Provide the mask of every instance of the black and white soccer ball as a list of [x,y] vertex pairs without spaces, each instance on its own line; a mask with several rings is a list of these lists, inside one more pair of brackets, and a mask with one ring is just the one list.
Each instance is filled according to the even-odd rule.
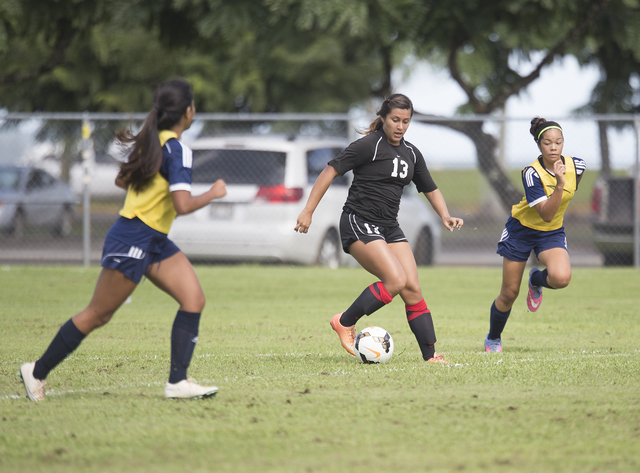
[[355,338],[354,349],[356,357],[360,362],[369,364],[374,363],[385,363],[392,357],[394,346],[393,340],[389,333],[381,327],[371,326],[360,331]]

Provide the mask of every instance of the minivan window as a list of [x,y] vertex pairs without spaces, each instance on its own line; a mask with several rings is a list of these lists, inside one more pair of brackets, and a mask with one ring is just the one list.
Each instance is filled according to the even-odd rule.
[[219,179],[223,179],[226,184],[248,184],[262,186],[274,186],[284,183],[286,158],[286,154],[282,152],[236,149],[212,149],[208,150],[193,150],[193,163],[192,183],[212,183]]
[[[342,148],[319,148],[307,151],[308,184],[314,184],[320,174],[326,167],[328,162],[337,156],[342,150]],[[332,181],[332,185],[349,185],[349,172],[342,176],[338,176]]]
[[2,169],[0,172],[0,191],[8,191],[17,190],[19,186],[20,182],[20,173],[18,170],[10,169]]

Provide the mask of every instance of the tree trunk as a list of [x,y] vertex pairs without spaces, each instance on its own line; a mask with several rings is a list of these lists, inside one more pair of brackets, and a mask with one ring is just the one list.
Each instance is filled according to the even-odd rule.
[[498,195],[500,202],[505,210],[510,212],[512,206],[521,200],[523,193],[515,188],[504,169],[498,162],[496,158],[497,148],[497,142],[496,138],[482,130],[483,121],[443,121],[430,119],[428,115],[423,115],[415,112],[413,120],[418,122],[443,126],[453,129],[462,133],[469,137],[476,147],[478,168]]
[[609,145],[607,132],[608,124],[606,121],[598,121],[599,137],[600,141],[601,163],[601,176],[606,177],[610,175],[611,171],[610,156],[609,149]]
[[73,153],[77,146],[77,141],[75,138],[65,134],[64,141],[64,147],[63,152],[60,158],[60,179],[66,183],[70,183],[70,171],[76,157],[77,155]]

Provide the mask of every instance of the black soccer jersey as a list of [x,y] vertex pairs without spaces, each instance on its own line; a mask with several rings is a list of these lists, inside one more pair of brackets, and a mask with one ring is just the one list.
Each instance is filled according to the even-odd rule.
[[431,192],[438,189],[429,172],[423,156],[416,147],[402,139],[398,146],[391,145],[382,130],[377,130],[352,143],[335,158],[328,163],[341,175],[353,169],[354,177],[345,206],[364,219],[381,226],[391,226],[397,224],[397,218],[400,202],[404,187],[413,181],[419,192]]

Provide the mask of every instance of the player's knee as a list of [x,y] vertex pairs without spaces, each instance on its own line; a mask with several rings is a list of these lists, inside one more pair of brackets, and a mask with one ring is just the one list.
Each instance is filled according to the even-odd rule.
[[96,329],[105,325],[112,319],[114,312],[109,312],[105,313],[96,313],[92,319],[93,324],[93,328],[91,329]]
[[506,306],[512,306],[519,294],[519,288],[515,286],[511,287],[503,287],[499,297],[500,297],[502,304]]
[[422,294],[420,285],[418,281],[408,280],[402,292],[402,296],[405,297],[410,295],[414,297],[410,297],[411,300],[422,299]]
[[399,273],[389,278],[383,282],[386,290],[394,297],[402,291],[406,287],[407,283],[407,279],[405,273]]
[[199,313],[203,311],[206,301],[205,294],[201,290],[191,295],[188,299],[180,302],[182,309],[189,312]]
[[196,312],[202,312],[205,306],[206,302],[206,298],[203,292],[201,292],[196,301],[199,307],[199,310]]
[[561,289],[566,287],[569,285],[571,278],[571,271],[564,271],[556,273],[548,273],[549,283],[550,286],[556,289]]

